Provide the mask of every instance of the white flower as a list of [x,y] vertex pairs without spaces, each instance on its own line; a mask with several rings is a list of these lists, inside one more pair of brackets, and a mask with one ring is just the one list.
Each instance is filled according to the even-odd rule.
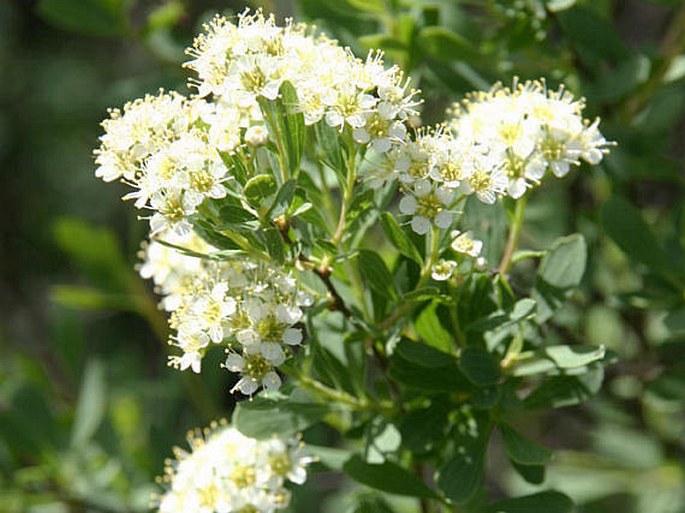
[[399,209],[402,214],[413,216],[411,220],[412,229],[418,234],[422,235],[428,232],[432,223],[441,229],[448,228],[452,223],[453,213],[445,208],[451,203],[454,194],[452,190],[448,188],[439,186],[434,188],[429,181],[425,179],[415,181],[413,191],[411,191],[400,200]]
[[455,251],[469,256],[475,258],[479,256],[483,246],[482,241],[473,239],[466,233],[462,233],[457,230],[454,230],[451,235],[453,239],[451,243],[451,248]]
[[245,142],[251,146],[256,147],[265,145],[268,141],[269,135],[267,130],[264,126],[260,125],[255,125],[248,128],[245,134]]
[[258,440],[244,436],[237,429],[227,426],[225,422],[212,424],[207,430],[191,432],[188,439],[191,451],[175,450],[177,460],[168,464],[165,473],[166,488],[158,501],[158,512],[163,513],[205,513],[236,512],[271,513],[286,508],[290,501],[290,492],[283,486],[288,482],[302,485],[307,479],[306,466],[314,459],[306,454],[306,447],[297,439],[280,439],[275,437],[265,440]]
[[453,274],[457,266],[457,262],[450,260],[443,260],[441,259],[432,266],[431,272],[431,276],[433,280],[438,281],[445,281],[449,279]]

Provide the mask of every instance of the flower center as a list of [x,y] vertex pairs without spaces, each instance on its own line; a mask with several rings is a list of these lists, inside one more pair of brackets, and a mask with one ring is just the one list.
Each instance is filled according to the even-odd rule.
[[245,357],[245,367],[242,373],[254,379],[259,381],[272,369],[272,365],[260,354],[253,355],[249,355]]
[[279,342],[282,339],[284,331],[283,325],[272,316],[267,316],[258,323],[257,331],[262,340]]
[[233,468],[229,477],[238,488],[242,489],[251,486],[255,483],[256,479],[256,472],[254,467],[249,465],[238,465]]
[[492,187],[493,183],[492,179],[488,173],[484,171],[475,171],[468,179],[469,185],[476,191],[484,191],[488,190]]
[[420,216],[432,219],[443,210],[443,204],[437,197],[435,193],[431,192],[417,199],[417,206],[416,213]]
[[283,453],[272,457],[269,460],[269,465],[271,469],[277,476],[284,477],[288,474],[292,468],[292,462],[287,454]]

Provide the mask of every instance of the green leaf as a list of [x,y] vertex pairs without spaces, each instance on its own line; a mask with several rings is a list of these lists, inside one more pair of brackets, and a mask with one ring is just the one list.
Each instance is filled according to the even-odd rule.
[[488,513],[570,513],[573,509],[573,503],[570,498],[560,492],[552,491],[543,491],[535,494],[513,498],[501,500],[489,505],[486,511]]
[[285,260],[286,254],[283,238],[278,228],[269,228],[263,229],[258,232],[258,236],[262,238],[268,254],[277,264],[283,264]]
[[307,454],[310,454],[316,457],[319,463],[331,470],[342,471],[343,465],[350,457],[350,453],[348,450],[315,445],[307,443],[306,448]]
[[70,256],[87,275],[91,281],[109,292],[129,292],[129,278],[133,273],[128,263],[123,256],[119,243],[113,233],[108,230],[96,228],[77,218],[64,217],[57,220],[53,227],[54,238],[58,246]]
[[531,409],[557,408],[575,405],[583,402],[598,392],[601,387],[604,375],[603,367],[597,367],[588,372],[578,376],[556,376],[544,382],[527,397],[524,402],[525,407]]
[[153,9],[148,16],[146,30],[152,32],[159,30],[168,30],[177,24],[183,17],[186,13],[183,3],[179,0],[170,0],[165,3]]
[[545,373],[566,373],[573,369],[580,369],[584,373],[589,365],[604,360],[607,355],[606,349],[602,346],[572,345],[556,345],[520,354],[513,365],[508,369],[513,376],[522,376]]
[[269,174],[260,174],[249,179],[244,188],[244,195],[249,203],[256,206],[262,205],[268,197],[276,193],[278,188],[275,180],[273,176]]
[[622,197],[613,196],[601,207],[600,218],[605,231],[628,256],[634,260],[647,266],[655,271],[667,271],[669,267],[668,257],[656,239],[652,231],[643,218],[639,210]]
[[409,450],[415,454],[424,454],[430,451],[444,443],[448,426],[448,414],[454,406],[446,401],[441,401],[435,400],[429,407],[413,410],[403,415],[399,428],[402,438],[402,446]]
[[76,407],[74,422],[71,433],[71,446],[79,446],[85,444],[91,439],[102,422],[106,409],[106,393],[105,370],[103,364],[98,360],[90,360],[86,365]]
[[320,379],[330,386],[347,391],[349,393],[354,394],[358,391],[355,388],[354,376],[350,371],[347,360],[344,362],[331,351],[322,345],[325,338],[332,339],[339,343],[339,338],[330,336],[328,333],[317,330],[310,334],[310,348],[313,360],[313,365]]
[[293,179],[290,179],[283,184],[278,191],[273,203],[268,211],[267,216],[270,219],[283,215],[288,209],[295,195],[297,185],[297,181]]
[[99,35],[103,36],[124,34],[126,29],[126,2],[122,0],[40,0],[37,11],[45,20],[62,28],[88,35]]
[[461,372],[456,360],[450,355],[426,345],[406,340],[401,340],[390,358],[390,368],[389,373],[391,378],[408,387],[422,390],[426,392],[443,392],[470,391],[474,388]]
[[451,456],[436,474],[436,482],[438,487],[449,500],[463,502],[471,498],[477,491],[483,479],[486,448],[489,432],[485,425],[486,421],[482,418],[475,416],[475,433],[471,429],[458,433],[455,450]]
[[283,158],[287,159],[288,170],[283,170],[283,172],[292,176],[297,176],[304,147],[305,130],[304,117],[298,109],[299,102],[295,88],[290,82],[286,81],[281,84],[278,98],[272,101],[260,95],[257,99],[270,131],[273,141],[279,149],[279,152],[285,152]]
[[373,422],[369,423],[365,439],[366,442],[364,454],[364,458],[367,463],[383,463],[387,458],[398,450],[402,443],[402,438],[400,433],[395,425],[381,418],[376,418]]
[[242,401],[237,405],[233,415],[233,425],[246,436],[261,439],[269,438],[274,435],[285,437],[293,436],[319,421],[328,413],[329,409],[327,405],[301,402],[292,402],[284,396],[277,398],[267,398],[259,396],[249,401]]
[[403,301],[418,302],[422,302],[431,300],[444,301],[451,299],[448,297],[440,294],[440,290],[436,287],[429,286],[427,287],[423,287],[409,292],[403,295],[402,298]]
[[465,328],[466,331],[478,332],[482,332],[505,328],[519,322],[526,320],[535,315],[536,303],[533,299],[524,298],[514,304],[510,313],[502,310],[498,310],[484,318],[482,318],[468,324]]
[[314,130],[316,137],[323,152],[323,162],[338,174],[338,179],[344,182],[344,178],[341,174],[345,166],[343,155],[344,151],[339,131],[334,128],[329,126],[323,119],[314,125]]
[[396,38],[387,34],[379,33],[381,34],[370,34],[359,37],[359,43],[369,50],[380,49],[389,52],[394,55],[395,53],[406,54],[408,46]]
[[101,290],[79,286],[61,285],[57,285],[50,288],[50,297],[56,303],[71,308],[83,310],[99,310],[128,311],[137,312],[139,309],[138,297],[124,294],[114,294],[105,292]]
[[500,374],[499,360],[496,356],[483,349],[475,347],[466,347],[461,351],[459,359],[459,366],[464,374],[470,381],[479,386],[485,386],[494,384],[498,381]]
[[538,276],[548,284],[561,289],[566,289],[579,286],[586,267],[587,247],[583,236],[579,234],[575,234],[563,238],[557,239],[547,255],[542,259],[540,267],[538,271]]
[[421,265],[423,260],[418,250],[412,241],[399,224],[393,215],[388,212],[382,212],[380,219],[380,224],[386,236],[393,246],[402,254]]
[[509,457],[513,462],[523,465],[545,465],[550,459],[553,453],[546,448],[528,439],[510,426],[506,424],[500,424],[500,429],[504,444],[505,449]]
[[384,498],[378,495],[372,494],[362,496],[357,499],[357,504],[352,512],[353,513],[394,513],[393,509]]
[[568,9],[572,7],[576,4],[577,0],[546,0],[546,5],[547,9],[553,12],[560,12],[564,10]]
[[385,263],[382,259],[376,252],[368,250],[359,250],[358,255],[358,266],[364,280],[368,283],[369,287],[382,296],[389,299],[397,299],[397,291],[396,291],[393,278]]
[[597,64],[598,59],[607,59],[611,61],[618,62],[630,55],[630,51],[612,24],[598,16],[595,12],[588,8],[575,7],[575,8],[559,13],[557,18],[565,34],[574,44],[583,60],[588,64]]
[[386,3],[382,0],[344,0],[352,7],[360,11],[368,13],[377,14],[385,14],[386,10]]
[[296,173],[299,167],[304,147],[305,131],[304,114],[298,109],[299,101],[295,87],[290,82],[286,81],[281,84],[280,91],[281,99],[283,106],[283,115],[280,120],[282,132],[285,138],[286,148],[291,173]]
[[546,470],[545,466],[539,465],[523,465],[512,461],[512,465],[514,468],[525,481],[529,483],[538,485],[543,483],[545,478],[545,472]]
[[248,222],[257,220],[253,214],[241,206],[237,205],[227,205],[222,207],[221,207],[219,215],[221,220],[229,226],[241,224]]
[[465,326],[487,317],[498,310],[498,306],[495,300],[496,294],[492,280],[488,275],[475,273],[468,276],[458,290],[455,300],[457,307],[460,325]]
[[437,495],[422,481],[413,473],[389,461],[379,464],[372,464],[365,462],[359,455],[354,455],[344,464],[343,469],[346,474],[357,481],[378,490],[392,494],[419,497],[433,498]]
[[393,354],[415,363],[423,367],[430,368],[435,368],[449,366],[456,366],[456,360],[451,354],[438,350],[425,344],[410,341],[403,338],[396,347]]
[[[450,353],[453,345],[453,336],[443,327],[437,314],[437,310],[440,305],[436,301],[423,309],[417,318],[414,324],[414,328],[417,333],[425,343],[445,353]],[[406,300],[406,297],[402,299]]]
[[549,251],[543,258],[537,274],[535,284],[532,295],[537,304],[536,322],[542,323],[549,319],[554,311],[560,307],[573,289],[579,285],[585,270],[587,255],[587,250],[584,238],[579,233],[570,236],[557,239]]
[[535,313],[536,304],[534,300],[529,298],[524,298],[515,303],[514,307],[510,315],[510,320],[513,322],[519,322],[525,320]]
[[443,27],[435,26],[429,26],[424,28],[419,32],[418,39],[419,44],[427,54],[438,59],[447,61],[462,60],[472,60],[479,55],[478,51],[465,39],[460,35],[449,30]]
[[548,357],[553,360],[557,367],[561,369],[569,369],[588,365],[604,358],[606,352],[603,346],[598,347],[584,346],[557,345],[548,347],[543,350]]

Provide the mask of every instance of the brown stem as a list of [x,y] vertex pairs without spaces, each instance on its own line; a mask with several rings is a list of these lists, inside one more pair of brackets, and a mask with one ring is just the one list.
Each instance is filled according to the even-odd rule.
[[311,270],[318,276],[325,286],[328,292],[330,302],[328,310],[341,312],[345,317],[351,320],[355,318],[353,313],[348,308],[332,282],[331,277],[332,272],[330,267],[324,265],[320,266],[314,265],[305,255],[300,255],[298,258],[299,262],[306,268]]

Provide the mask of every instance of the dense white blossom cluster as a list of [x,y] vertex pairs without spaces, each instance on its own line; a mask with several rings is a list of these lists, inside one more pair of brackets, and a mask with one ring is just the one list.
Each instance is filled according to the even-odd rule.
[[[176,93],[161,92],[156,96],[150,95],[126,104],[122,111],[116,109],[110,110],[110,119],[104,121],[105,134],[101,138],[101,147],[96,152],[97,176],[107,181],[120,180],[136,189],[123,198],[134,199],[136,208],[151,210],[150,224],[152,233],[157,233],[168,227],[180,234],[188,233],[192,227],[188,219],[205,199],[226,197],[227,190],[224,183],[231,178],[219,152],[233,150],[240,142],[240,132],[221,111],[219,106],[199,100],[190,100]],[[222,119],[220,125],[213,122]]]
[[347,129],[357,143],[383,153],[404,142],[407,136],[405,121],[417,112],[417,94],[397,66],[386,68],[380,52],[371,52],[365,60],[358,59],[346,48],[325,37],[310,34],[306,25],[287,22],[285,27],[276,26],[274,17],[245,11],[235,25],[219,15],[211,21],[188,52],[193,58],[185,64],[198,75],[191,82],[198,94],[190,98],[171,92],[142,98],[110,111],[110,119],[103,121],[105,133],[96,152],[97,176],[107,181],[121,180],[135,189],[125,199],[135,199],[135,207],[150,209],[151,232],[156,233],[168,227],[180,234],[188,232],[191,226],[189,220],[205,198],[223,198],[229,189],[237,188],[228,158],[241,148],[266,144],[269,136],[257,98],[275,100],[283,83],[287,81],[294,86],[299,102],[288,107],[301,112],[307,126],[321,121],[342,131]]
[[[567,174],[572,166],[580,166],[581,160],[593,165],[598,164],[607,152],[608,143],[598,129],[599,119],[591,123],[581,116],[585,101],[574,99],[573,95],[562,87],[557,91],[548,90],[543,81],[528,81],[522,84],[515,82],[511,89],[498,84],[488,92],[474,93],[460,104],[455,105],[454,116],[450,123],[460,147],[474,148],[472,154],[483,172],[500,185],[491,188],[497,195],[506,194],[514,198],[520,198],[528,188],[537,185],[549,170],[559,178]],[[467,191],[482,192],[487,181],[466,179]],[[485,200],[492,203],[495,197],[489,196]]]
[[[280,388],[281,380],[274,368],[283,363],[293,348],[302,342],[303,334],[298,325],[303,315],[303,308],[312,304],[312,298],[300,290],[293,276],[270,265],[246,260],[215,260],[210,257],[216,250],[193,232],[181,235],[169,231],[158,234],[158,239],[145,244],[140,274],[146,278],[152,278],[163,298],[160,306],[170,313],[170,325],[174,332],[169,342],[183,351],[183,355],[170,357],[169,364],[183,370],[189,368],[200,373],[202,359],[211,345],[223,345],[228,353],[225,365],[229,370],[242,375],[234,388],[249,396],[262,387],[272,390]],[[163,243],[186,249],[186,253]]]
[[306,465],[313,460],[304,454],[304,445],[298,439],[286,440],[275,438],[261,441],[244,436],[236,429],[223,424],[215,424],[203,434],[199,432],[192,432],[187,436],[191,451],[187,452],[179,448],[175,449],[176,460],[168,461],[163,480],[169,488],[158,500],[158,513],[273,513],[289,506],[291,492],[284,486],[288,482],[302,485],[306,479]]
[[455,105],[449,125],[418,131],[416,137],[388,151],[383,163],[374,170],[372,179],[379,183],[398,179],[405,194],[399,205],[401,213],[411,216],[411,227],[419,234],[427,233],[432,225],[443,230],[449,228],[454,218],[454,205],[465,195],[475,194],[481,201],[491,204],[504,195],[517,199],[524,195],[527,189],[538,184],[549,171],[558,178],[567,174],[571,167],[580,165],[581,160],[593,165],[601,161],[609,145],[598,129],[598,119],[591,123],[582,117],[583,100],[575,100],[567,90],[548,91],[543,81],[530,81],[523,84],[515,83],[512,89],[497,85],[488,92],[473,93],[463,103]]
[[409,115],[416,114],[416,91],[409,88],[409,83],[397,65],[386,69],[380,52],[371,52],[364,61],[357,58],[346,48],[322,35],[313,35],[306,24],[294,24],[288,19],[284,27],[277,26],[273,16],[266,17],[259,11],[252,13],[245,11],[239,18],[237,25],[218,15],[205,28],[205,33],[196,38],[193,47],[187,51],[194,58],[185,65],[197,73],[197,79],[190,81],[196,88],[200,97],[211,95],[218,103],[236,107],[253,121],[261,119],[257,98],[275,99],[283,82],[288,81],[294,86],[298,96],[297,110],[303,113],[306,125],[310,125],[324,119],[328,125],[338,128],[350,127],[357,142],[365,144],[370,142],[376,150],[383,152],[405,138],[406,132],[403,122]]

